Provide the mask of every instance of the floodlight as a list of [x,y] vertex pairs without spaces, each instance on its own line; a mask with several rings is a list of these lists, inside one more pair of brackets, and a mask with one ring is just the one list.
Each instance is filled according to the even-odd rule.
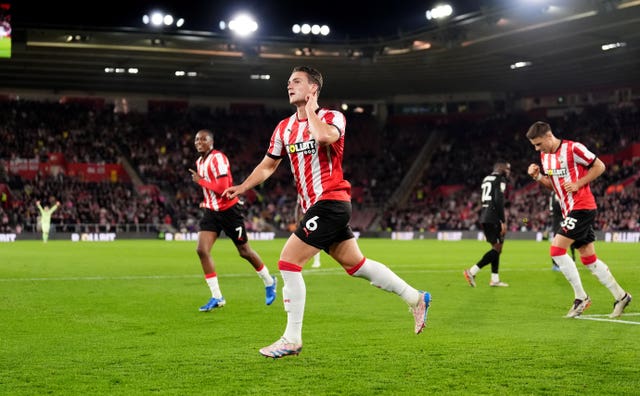
[[233,31],[240,36],[244,37],[248,36],[253,33],[258,29],[258,25],[256,21],[252,17],[247,14],[240,14],[229,22],[229,28]]
[[447,4],[442,4],[444,5],[439,5],[430,10],[426,11],[426,17],[428,20],[435,19],[442,19],[448,17],[453,14],[453,9],[451,5]]

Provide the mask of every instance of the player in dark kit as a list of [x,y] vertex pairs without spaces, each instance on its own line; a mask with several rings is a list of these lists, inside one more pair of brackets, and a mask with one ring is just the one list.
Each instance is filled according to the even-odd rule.
[[499,262],[505,235],[506,235],[505,209],[505,192],[511,168],[510,164],[506,162],[498,162],[494,165],[492,173],[484,178],[481,187],[481,194],[482,209],[480,221],[486,240],[492,245],[492,249],[485,253],[478,263],[463,272],[464,275],[470,286],[476,287],[475,276],[486,265],[491,264],[491,280],[489,285],[493,287],[507,287],[508,284],[500,281],[499,274]]

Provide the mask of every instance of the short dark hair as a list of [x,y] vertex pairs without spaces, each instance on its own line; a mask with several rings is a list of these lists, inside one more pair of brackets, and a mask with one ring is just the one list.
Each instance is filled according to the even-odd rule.
[[202,129],[197,132],[207,133],[211,138],[213,142],[214,140],[214,132],[212,130],[206,129]]
[[540,121],[538,121],[531,125],[525,136],[529,139],[534,139],[540,137],[541,137],[551,130],[551,126],[548,123]]
[[509,162],[504,160],[498,160],[494,165],[493,170],[494,172],[498,172],[504,174],[508,168],[509,170],[511,166]]
[[306,73],[310,82],[318,85],[318,93],[320,92],[323,86],[323,77],[321,73],[317,69],[307,66],[298,66],[294,67],[292,72],[302,72]]

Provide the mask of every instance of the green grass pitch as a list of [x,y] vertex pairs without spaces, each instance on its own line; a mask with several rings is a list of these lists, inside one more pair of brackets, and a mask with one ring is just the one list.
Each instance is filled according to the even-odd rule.
[[[308,299],[303,333],[304,345],[301,355],[275,360],[259,356],[258,349],[276,340],[283,333],[286,317],[280,296],[270,308],[264,305],[264,287],[250,265],[238,257],[229,240],[223,238],[213,250],[220,282],[227,305],[208,314],[197,310],[210,296],[195,251],[195,242],[121,241],[110,243],[88,243],[24,241],[0,245],[0,395],[145,395],[288,395],[637,395],[640,388],[640,253],[639,244],[597,244],[598,255],[608,264],[621,285],[637,296],[619,320],[608,320],[614,298],[589,272],[580,267],[584,284],[594,303],[580,319],[564,319],[574,294],[562,274],[550,270],[549,242],[506,241],[502,257],[501,278],[511,286],[507,288],[489,288],[489,266],[477,276],[478,288],[468,287],[461,270],[475,263],[490,245],[477,241],[450,242],[430,240],[402,241],[363,239],[359,242],[365,255],[386,264],[413,286],[430,291],[434,297],[426,330],[417,337],[413,332],[413,318],[401,298],[370,286],[365,280],[351,278],[323,252],[321,269],[304,268]],[[274,274],[283,239],[251,242]]]

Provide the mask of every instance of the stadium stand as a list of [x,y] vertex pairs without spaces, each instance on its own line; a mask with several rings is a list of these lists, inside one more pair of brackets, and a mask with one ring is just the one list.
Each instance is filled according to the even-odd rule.
[[[1,201],[0,226],[4,232],[35,232],[37,223],[35,200],[60,200],[64,205],[52,217],[58,231],[102,230],[197,230],[199,191],[185,174],[195,161],[192,134],[199,126],[212,125],[217,132],[216,144],[231,155],[235,180],[241,180],[262,156],[272,128],[283,115],[278,113],[242,115],[220,109],[188,108],[116,115],[110,106],[30,101],[4,101],[2,105],[0,137],[5,144],[0,148],[0,185]],[[442,120],[428,117],[392,117],[380,128],[374,117],[350,114],[345,172],[353,184],[354,228],[358,230],[477,230],[478,193],[476,188],[482,174],[498,156],[511,162],[514,171],[509,193],[509,227],[511,231],[547,229],[546,198],[526,177],[526,165],[536,158],[522,135],[533,118],[525,114]],[[552,120],[560,137],[582,140],[596,148],[610,169],[593,187],[603,209],[597,219],[601,230],[638,230],[640,169],[638,143],[640,135],[638,110],[634,106],[617,109],[596,106],[583,112]],[[285,172],[245,196],[250,231],[288,230],[294,221],[296,197]],[[74,169],[73,164],[117,165],[125,169],[92,181],[86,173]],[[421,171],[403,202],[397,203],[393,199],[405,174],[417,163]],[[417,154],[437,131],[441,137],[427,162]],[[26,161],[36,161],[35,171],[15,171]]]

